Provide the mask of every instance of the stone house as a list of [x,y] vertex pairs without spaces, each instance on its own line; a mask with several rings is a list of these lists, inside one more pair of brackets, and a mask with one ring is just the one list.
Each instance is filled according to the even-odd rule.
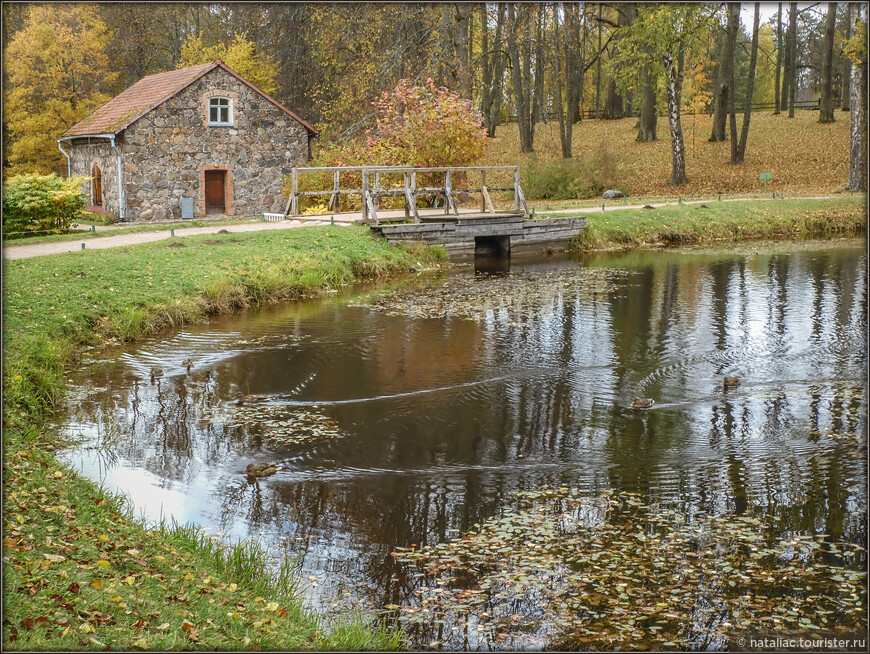
[[220,61],[153,75],[143,78],[64,133],[57,143],[69,160],[69,173],[93,178],[84,188],[92,206],[111,212],[123,220],[167,220],[209,215],[246,216],[284,212],[286,199],[283,194],[284,178],[293,167],[308,161],[311,139],[317,136],[316,129]]

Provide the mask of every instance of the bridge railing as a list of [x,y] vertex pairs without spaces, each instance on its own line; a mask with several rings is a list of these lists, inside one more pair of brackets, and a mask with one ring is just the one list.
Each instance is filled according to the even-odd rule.
[[[284,216],[300,217],[299,201],[302,197],[329,196],[327,212],[339,212],[341,195],[360,197],[363,221],[379,224],[380,199],[386,197],[400,197],[404,199],[403,206],[405,219],[413,218],[415,223],[421,222],[417,206],[417,195],[441,195],[444,199],[444,213],[459,215],[456,199],[457,194],[480,193],[480,209],[482,213],[497,214],[489,193],[504,192],[513,192],[514,205],[513,212],[521,212],[528,217],[528,208],[520,183],[519,166],[419,167],[392,166],[344,166],[340,167],[294,167],[291,171],[291,186]],[[300,178],[307,174],[332,172],[332,188],[320,190],[300,190]],[[513,186],[491,187],[487,185],[487,173],[506,173],[513,174]],[[341,188],[341,174],[349,172],[360,173],[361,188]],[[457,178],[468,179],[469,174],[479,174],[480,187],[456,186]],[[442,183],[438,185],[418,186],[418,175],[425,175],[425,180],[441,177]],[[402,175],[402,184],[384,185],[385,177]]]

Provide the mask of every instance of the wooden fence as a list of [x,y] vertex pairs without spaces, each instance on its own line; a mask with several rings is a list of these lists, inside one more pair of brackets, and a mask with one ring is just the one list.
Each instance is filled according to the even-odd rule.
[[[329,196],[328,211],[339,212],[341,195],[360,196],[363,221],[379,224],[380,199],[384,197],[400,197],[404,199],[403,206],[405,219],[413,218],[415,223],[421,222],[417,206],[417,195],[434,195],[444,197],[444,214],[459,215],[455,195],[480,193],[480,213],[497,214],[489,194],[497,192],[512,192],[514,200],[514,213],[521,212],[528,217],[528,208],[521,188],[519,166],[447,167],[359,166],[340,167],[294,167],[291,172],[291,189],[284,215],[299,217],[299,199],[308,196]],[[306,174],[332,172],[332,188],[325,190],[300,190],[300,176]],[[513,174],[513,186],[503,187],[487,187],[487,173],[506,172]],[[341,188],[341,175],[348,172],[359,172],[361,176],[361,188]],[[468,173],[480,175],[480,187],[455,187],[454,182],[460,174],[466,178]],[[434,186],[417,186],[417,175],[442,176],[443,184]],[[402,183],[384,186],[384,177],[402,175]]]

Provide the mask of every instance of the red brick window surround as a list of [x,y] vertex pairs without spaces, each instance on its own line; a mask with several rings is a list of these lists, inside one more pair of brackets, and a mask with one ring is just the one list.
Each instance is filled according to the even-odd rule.
[[238,102],[238,93],[232,91],[219,89],[212,89],[203,93],[202,97],[203,115],[203,126],[208,127],[237,127]]
[[207,216],[205,171],[221,170],[226,171],[225,184],[225,211],[224,215],[230,216],[234,215],[233,169],[233,166],[228,164],[206,164],[198,166],[199,174],[199,215],[203,217]]

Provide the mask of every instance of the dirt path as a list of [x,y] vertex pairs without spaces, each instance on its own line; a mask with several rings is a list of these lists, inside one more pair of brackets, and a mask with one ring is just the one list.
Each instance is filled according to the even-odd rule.
[[[83,243],[86,249],[103,249],[152,242],[172,238],[169,228],[154,225],[154,231],[120,234],[113,236],[84,238],[80,241],[74,240],[27,245],[3,246],[3,258],[11,260],[71,252],[81,251]],[[329,218],[321,221],[313,220],[288,220],[277,222],[253,222],[249,224],[222,225],[218,222],[206,227],[174,228],[174,236],[179,237],[216,233],[222,229],[230,233],[236,233],[296,228],[301,226],[330,224]],[[547,215],[560,214],[583,214],[601,212],[601,205],[577,208],[553,209],[539,212]],[[641,209],[645,206],[660,207],[676,205],[678,201],[655,202],[648,205],[640,204],[625,205],[611,204],[605,210]],[[344,225],[350,224],[361,219],[361,214],[357,213],[335,214],[335,224]],[[385,219],[400,217],[404,213],[400,210],[379,213]],[[721,202],[730,202],[751,200],[764,201],[772,198],[727,198]],[[685,200],[681,204],[699,204],[716,200],[704,199],[702,200]],[[120,229],[128,225],[100,226],[99,231]],[[820,196],[802,197],[799,199],[830,199],[841,196]]]

